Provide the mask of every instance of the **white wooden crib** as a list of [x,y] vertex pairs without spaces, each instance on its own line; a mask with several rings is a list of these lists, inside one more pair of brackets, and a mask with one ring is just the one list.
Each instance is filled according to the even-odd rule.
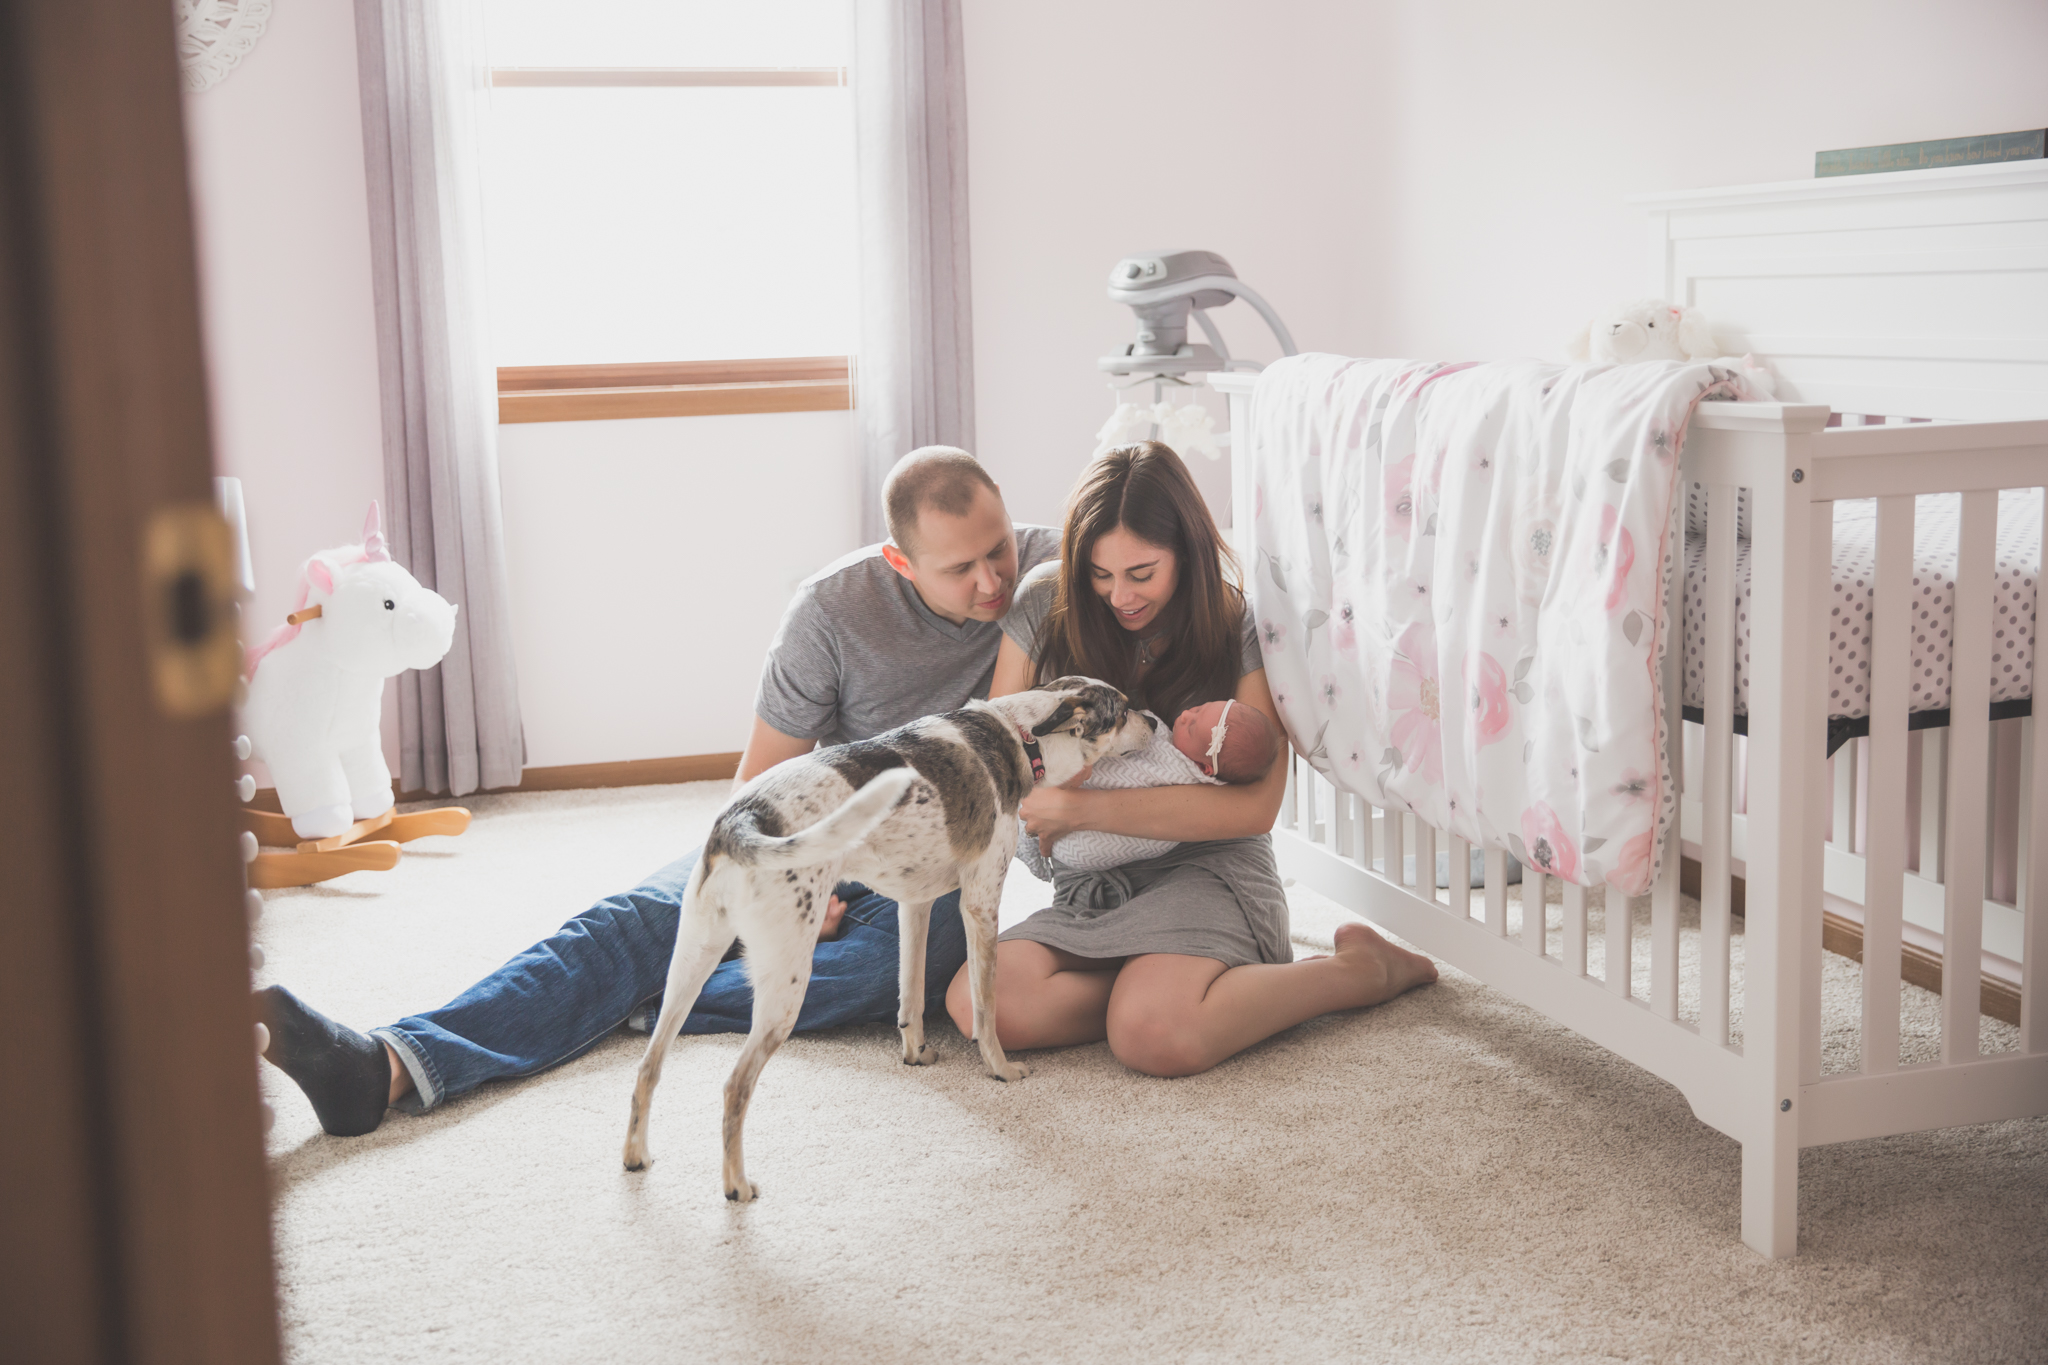
[[[1742,1240],[1773,1258],[1796,1251],[1798,1150],[1805,1146],[2048,1113],[2048,947],[2048,754],[2036,752],[2048,727],[2026,722],[2019,802],[2019,875],[2014,904],[1986,903],[1993,550],[2000,490],[2048,486],[2048,165],[2038,162],[1736,188],[1639,199],[1651,219],[1646,292],[1703,308],[1731,348],[1769,358],[1780,379],[1779,404],[1702,404],[1684,445],[1680,477],[1708,490],[1706,610],[1719,623],[1734,619],[1738,490],[1749,490],[1752,581],[1746,782],[1737,787],[1733,632],[1724,625],[1705,640],[1704,727],[1679,724],[1681,648],[1675,634],[1664,674],[1675,772],[1683,771],[1686,817],[1672,827],[1649,906],[1647,994],[1633,980],[1636,908],[1607,899],[1603,976],[1588,975],[1587,892],[1564,886],[1562,953],[1547,952],[1544,915],[1529,914],[1512,934],[1503,851],[1485,850],[1485,889],[1475,896],[1456,875],[1471,851],[1418,821],[1337,790],[1296,756],[1275,842],[1282,871],[1678,1087],[1700,1119],[1742,1144]],[[1940,854],[1907,871],[1910,584],[1917,494],[1961,493],[1950,728],[1923,752]],[[1869,739],[1828,761],[1827,644],[1835,500],[1878,499]],[[1823,901],[1852,908],[1863,924],[1861,1070],[1822,1074]],[[1901,937],[1928,923],[1930,894],[1943,971],[1939,1061],[1899,1063]],[[2015,1051],[1979,1054],[1980,973],[1987,911],[2017,956],[2020,1040]],[[1696,846],[1701,869],[1698,1009],[1680,1011],[1680,838]],[[1731,876],[1746,881],[1741,1044],[1731,1045]],[[1210,376],[1230,400],[1233,431],[1246,431],[1253,375]],[[1234,458],[1235,525],[1250,527],[1248,454]],[[1843,818],[1859,790],[1868,834],[1855,854]],[[1447,842],[1454,890],[1434,887],[1439,841]],[[1685,575],[1675,574],[1667,609],[1681,622]],[[1522,901],[1541,905],[1545,879],[1528,871]],[[1844,775],[1859,749],[1867,766],[1859,784]],[[2034,696],[2048,684],[2035,653]]]

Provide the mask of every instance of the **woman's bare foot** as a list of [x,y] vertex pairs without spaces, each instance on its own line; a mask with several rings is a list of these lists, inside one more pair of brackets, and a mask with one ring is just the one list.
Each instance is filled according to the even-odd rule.
[[1367,1005],[1383,1002],[1417,986],[1434,982],[1439,976],[1434,962],[1425,955],[1402,948],[1388,940],[1369,925],[1362,922],[1349,922],[1338,927],[1334,934],[1335,960],[1357,972]]

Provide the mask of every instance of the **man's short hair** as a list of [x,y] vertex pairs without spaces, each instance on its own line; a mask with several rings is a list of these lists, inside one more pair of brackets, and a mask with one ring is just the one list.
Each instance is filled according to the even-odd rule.
[[919,515],[927,508],[935,508],[953,517],[966,516],[980,487],[996,493],[996,484],[982,466],[967,451],[947,446],[929,446],[914,450],[900,459],[886,477],[882,492],[889,538],[906,556],[915,557],[914,535]]

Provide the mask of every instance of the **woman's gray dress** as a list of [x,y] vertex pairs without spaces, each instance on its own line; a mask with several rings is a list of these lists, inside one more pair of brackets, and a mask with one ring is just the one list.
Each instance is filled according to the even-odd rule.
[[[1098,873],[1059,869],[1052,885],[1054,904],[1001,935],[1001,940],[1028,939],[1084,957],[1121,958],[1154,952],[1209,957],[1230,966],[1292,961],[1288,908],[1267,834],[1243,838],[1183,843],[1156,857]],[[1059,565],[1056,560],[1039,566],[1020,581],[1014,605],[1002,619],[1002,629],[1035,659],[1039,631],[1052,605]],[[1255,627],[1246,613],[1240,674],[1263,668]]]

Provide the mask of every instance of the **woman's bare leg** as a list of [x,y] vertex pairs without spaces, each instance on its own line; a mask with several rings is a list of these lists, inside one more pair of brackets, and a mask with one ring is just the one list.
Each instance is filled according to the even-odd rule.
[[[1151,954],[1130,959],[1116,977],[1106,1016],[1107,1037],[1116,1056],[1133,1069],[1159,1076],[1193,1075],[1284,1029],[1327,1012],[1372,1006],[1437,978],[1436,966],[1425,956],[1395,946],[1364,923],[1349,923],[1336,930],[1334,955],[1284,964],[1252,964],[1227,969],[1215,959],[1173,954]],[[1007,1047],[1008,1032],[998,1027]]]
[[[1005,1050],[1050,1047],[1098,1041],[1106,1037],[1106,1016],[1112,989],[1123,959],[1086,959],[1027,939],[997,943],[995,971],[996,1036]],[[966,967],[962,967],[948,987],[947,1011],[964,1035],[973,1037],[973,1011]]]

